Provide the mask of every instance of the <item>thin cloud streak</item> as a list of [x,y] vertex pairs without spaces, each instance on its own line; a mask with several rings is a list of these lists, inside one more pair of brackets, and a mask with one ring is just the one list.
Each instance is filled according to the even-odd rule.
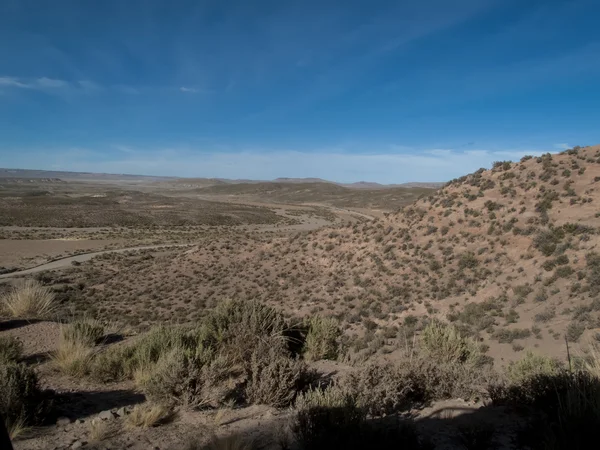
[[[52,152],[45,152],[34,159],[37,169],[42,162],[45,167],[59,167],[63,170],[191,177],[218,177],[236,179],[274,179],[278,177],[315,177],[342,182],[371,181],[390,184],[417,181],[445,181],[474,171],[482,167],[490,167],[494,160],[518,160],[525,155],[539,155],[545,152],[537,150],[531,151],[507,150],[500,151],[480,150],[457,151],[438,149],[407,153],[347,153],[343,152],[255,151],[223,152],[203,152],[186,149],[169,149],[137,151],[130,146],[118,146],[121,154],[117,156],[106,157],[104,152],[87,150],[80,154],[71,150],[65,153],[55,152],[53,157],[48,157]],[[33,168],[29,159],[21,161],[17,159],[12,161],[12,167]]]
[[24,89],[40,90],[53,89],[58,89],[68,87],[69,85],[66,81],[44,77],[30,80],[26,80],[14,77],[4,76],[0,78],[0,87],[4,87]]

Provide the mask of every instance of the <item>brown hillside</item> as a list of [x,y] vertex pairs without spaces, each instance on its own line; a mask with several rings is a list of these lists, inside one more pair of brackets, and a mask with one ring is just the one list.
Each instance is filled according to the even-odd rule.
[[[256,298],[278,305],[295,314],[322,312],[337,315],[346,325],[349,345],[359,352],[391,352],[429,318],[438,317],[455,322],[465,334],[477,336],[490,347],[490,355],[507,360],[519,358],[521,349],[539,347],[540,352],[560,356],[565,353],[564,334],[574,347],[583,347],[600,329],[600,252],[598,235],[600,223],[600,147],[589,147],[536,158],[524,158],[520,163],[497,162],[492,170],[482,170],[453,181],[441,190],[383,219],[326,229],[289,238],[263,238],[252,241],[240,235],[208,240],[193,250],[151,260],[140,258],[133,262],[124,255],[113,256],[110,264],[86,263],[71,276],[73,282],[83,281],[83,304],[96,304],[106,314],[135,309],[134,301],[146,305],[138,320],[143,323],[170,317],[181,322],[190,319],[186,314],[201,305],[212,305],[223,297]],[[123,289],[132,273],[149,280],[144,286],[133,284]]]

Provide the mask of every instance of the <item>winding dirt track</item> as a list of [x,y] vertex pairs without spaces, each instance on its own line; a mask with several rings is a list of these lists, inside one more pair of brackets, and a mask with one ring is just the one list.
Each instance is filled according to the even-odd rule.
[[144,246],[140,246],[99,251],[81,254],[58,259],[32,268],[0,275],[0,279],[10,278],[18,276],[33,274],[47,270],[53,270],[62,268],[71,265],[72,262],[82,262],[90,260],[96,256],[108,253],[121,253],[131,251],[162,248],[181,247],[195,245],[187,243],[185,244],[163,244]]

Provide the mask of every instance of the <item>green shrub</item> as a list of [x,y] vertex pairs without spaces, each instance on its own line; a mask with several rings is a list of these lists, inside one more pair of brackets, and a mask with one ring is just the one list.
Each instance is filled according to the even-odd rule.
[[311,360],[336,359],[338,355],[338,342],[342,332],[336,319],[317,316],[309,319],[307,322],[308,331],[305,342],[304,349],[304,354],[305,358]]
[[202,320],[197,331],[197,339],[198,345],[211,348],[219,348],[224,345],[228,347],[228,351],[233,358],[241,363],[247,363],[254,350],[263,343],[268,342],[272,347],[283,348],[287,347],[289,343],[289,334],[292,330],[281,313],[273,308],[254,301],[247,301],[231,300],[221,304]]
[[168,353],[174,348],[183,348],[194,352],[197,344],[191,330],[176,326],[157,326],[128,346],[111,347],[98,355],[93,364],[92,375],[103,381],[115,381],[133,377],[135,372],[145,370],[156,363],[164,355]]
[[340,448],[340,440],[348,436],[356,436],[356,430],[360,428],[366,419],[366,412],[357,405],[355,399],[334,386],[332,386],[324,390],[309,391],[299,396],[296,402],[297,418],[293,427],[293,431],[301,448],[307,450],[333,448]]
[[324,390],[310,391],[300,396],[296,403],[297,417],[292,429],[298,448],[305,450],[329,450],[335,448],[342,448],[346,450],[360,450],[373,448],[388,450],[397,449],[412,450],[432,448],[429,442],[419,437],[414,426],[397,420],[381,425],[376,424],[367,420],[366,411],[358,405],[353,397],[336,386],[331,386]]
[[497,405],[506,405],[519,409],[526,409],[530,424],[519,432],[519,448],[544,449],[590,449],[590,443],[595,442],[598,436],[598,428],[600,424],[600,381],[596,375],[585,370],[578,370],[571,372],[564,370],[558,370],[554,373],[537,373],[508,384],[492,386],[490,392],[492,402]]
[[560,228],[555,228],[543,231],[542,231],[534,238],[533,243],[534,247],[540,251],[546,256],[551,256],[555,251],[558,245],[564,237],[564,231]]
[[30,424],[35,422],[42,411],[43,405],[43,396],[39,388],[37,375],[34,370],[22,363],[17,363],[10,362],[6,363],[0,363],[0,414],[6,422],[9,429],[18,424]]
[[438,361],[446,363],[453,362],[474,364],[478,363],[481,357],[479,346],[473,339],[462,337],[456,327],[437,321],[433,321],[426,326],[421,335],[421,341],[425,350],[430,356]]
[[22,342],[13,337],[9,336],[0,336],[0,364],[3,364],[13,362],[17,362],[22,356],[22,350],[23,346]]
[[562,369],[562,365],[555,359],[546,356],[536,355],[529,350],[521,360],[511,363],[508,367],[506,371],[508,378],[511,382],[518,383],[522,381],[536,376],[545,375],[551,376],[559,374]]

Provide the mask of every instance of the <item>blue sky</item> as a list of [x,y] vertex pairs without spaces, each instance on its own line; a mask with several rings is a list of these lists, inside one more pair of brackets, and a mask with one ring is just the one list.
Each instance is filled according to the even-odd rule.
[[340,181],[370,180],[388,183],[447,180],[499,160],[600,142],[600,3],[596,0],[520,0],[320,1],[166,1],[150,0],[56,1],[2,0],[0,4],[0,167],[34,168],[167,175],[267,179],[278,177],[320,177]]

